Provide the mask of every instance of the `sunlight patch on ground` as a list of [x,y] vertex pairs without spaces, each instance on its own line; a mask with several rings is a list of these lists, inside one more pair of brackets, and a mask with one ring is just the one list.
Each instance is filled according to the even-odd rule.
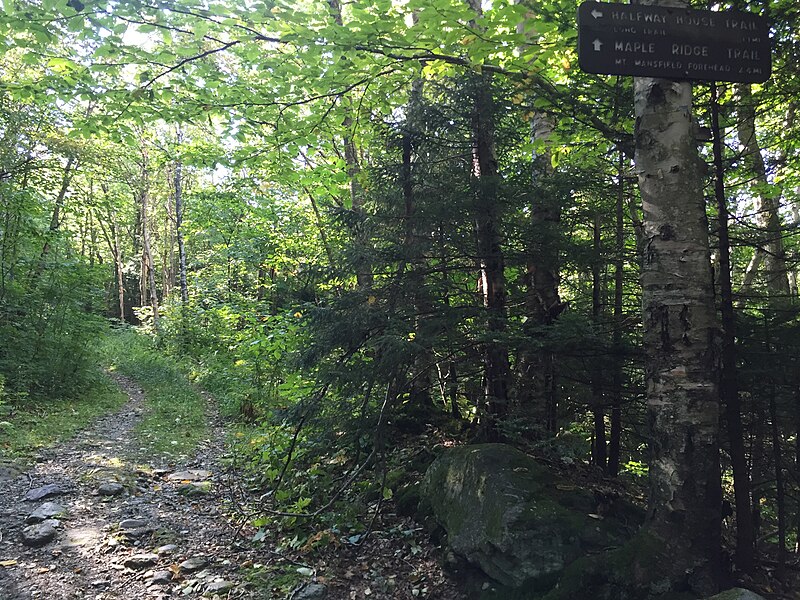
[[64,542],[61,545],[62,550],[67,550],[84,546],[97,546],[104,537],[104,535],[98,527],[89,526],[65,530]]
[[117,457],[109,457],[105,455],[98,455],[94,454],[89,456],[88,459],[99,467],[123,468],[127,465],[121,458]]

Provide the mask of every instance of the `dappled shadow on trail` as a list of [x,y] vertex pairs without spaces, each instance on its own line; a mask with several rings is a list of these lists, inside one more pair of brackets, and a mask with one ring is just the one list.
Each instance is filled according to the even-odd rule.
[[[223,512],[220,494],[222,476],[217,461],[222,451],[220,430],[213,425],[209,439],[202,442],[195,455],[144,460],[133,431],[146,409],[143,392],[133,381],[118,375],[112,376],[130,399],[118,413],[106,416],[71,441],[41,452],[32,468],[25,473],[6,475],[0,482],[0,596],[3,600],[56,599],[157,599],[177,597],[255,598],[255,592],[244,583],[239,565],[252,563],[251,549],[232,545],[235,534]],[[21,543],[27,517],[43,502],[55,502],[66,510],[57,518],[55,539],[36,549]],[[48,484],[58,484],[61,494],[28,502],[25,495]]]
[[[324,600],[415,600],[459,600],[464,597],[438,564],[438,552],[419,526],[388,511],[380,514],[368,542],[352,546],[338,539],[310,554],[277,552],[272,538],[253,545],[254,528],[231,523],[226,500],[236,496],[237,509],[256,514],[260,507],[259,493],[252,498],[234,482],[235,476],[221,468],[224,434],[211,397],[207,397],[208,439],[201,441],[193,456],[150,457],[133,432],[147,410],[142,389],[131,379],[111,374],[117,384],[130,398],[120,411],[102,418],[67,443],[41,451],[32,467],[26,472],[0,468],[0,600],[164,600],[172,598],[295,600],[315,588],[323,588]],[[28,516],[44,502],[59,503],[66,511],[57,517],[54,539],[35,549],[21,543]],[[61,494],[28,502],[25,495],[51,483],[59,486]]]

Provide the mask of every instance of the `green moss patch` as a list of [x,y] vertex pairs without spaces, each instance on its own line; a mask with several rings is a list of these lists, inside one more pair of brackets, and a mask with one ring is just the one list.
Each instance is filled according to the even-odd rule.
[[[657,597],[660,585],[658,565],[663,565],[670,558],[664,555],[664,544],[646,530],[642,530],[627,543],[616,549],[590,556],[582,557],[568,566],[564,571],[556,588],[544,596],[543,600],[573,600],[577,598],[593,598],[605,600],[636,600],[647,597]],[[662,584],[667,587],[661,591],[669,593],[669,581],[664,580]]]
[[598,514],[598,500],[591,490],[577,487],[518,450],[502,444],[483,444],[447,449],[430,467],[423,482],[421,506],[430,508],[430,512],[447,533],[448,544],[455,554],[463,557],[500,584],[527,593],[543,593],[553,587],[566,566],[586,555],[600,553],[606,548],[624,545],[632,534],[631,527],[610,512],[602,516]]

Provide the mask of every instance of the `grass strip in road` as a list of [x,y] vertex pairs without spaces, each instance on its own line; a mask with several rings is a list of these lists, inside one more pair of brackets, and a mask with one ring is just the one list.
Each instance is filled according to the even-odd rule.
[[191,455],[200,440],[206,438],[207,430],[205,408],[206,402],[186,378],[177,365],[154,348],[150,338],[131,330],[112,331],[103,342],[101,351],[108,368],[134,379],[145,392],[147,410],[135,432],[140,444],[147,456],[160,455]]
[[0,459],[26,462],[41,448],[50,446],[68,439],[103,415],[117,410],[123,405],[127,398],[104,373],[100,373],[89,389],[76,398],[62,399],[37,400],[26,398],[2,405],[3,413],[0,417]]

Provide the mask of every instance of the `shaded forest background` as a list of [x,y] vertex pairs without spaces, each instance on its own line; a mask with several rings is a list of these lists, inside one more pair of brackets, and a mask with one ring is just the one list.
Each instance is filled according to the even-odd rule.
[[[641,481],[649,469],[639,270],[647,248],[634,167],[632,80],[582,74],[575,65],[575,2],[496,2],[477,5],[459,0],[328,2],[82,2],[5,0],[0,27],[0,402],[13,407],[37,399],[67,403],[95,377],[96,341],[112,323],[138,325],[220,399],[228,412],[254,425],[238,449],[255,485],[273,489],[272,510],[329,514],[322,526],[285,516],[277,520],[306,540],[320,527],[333,525],[357,537],[365,531],[368,512],[398,490],[390,476],[407,457],[404,436],[424,434],[431,443],[498,439],[552,459],[589,463],[609,476]],[[737,397],[742,431],[722,427],[724,496],[735,505],[731,453],[742,447],[749,508],[748,523],[725,521],[728,539],[746,527],[756,556],[781,569],[800,542],[800,329],[797,279],[800,214],[800,45],[797,3],[779,0],[722,5],[768,15],[773,25],[773,77],[764,84],[696,85],[697,142],[708,166],[706,191],[717,299],[729,249],[732,297],[725,330],[735,335],[720,388],[726,408]],[[714,195],[710,119],[714,107],[720,112],[728,243],[720,243],[719,207]],[[338,468],[355,473],[345,497],[336,497]],[[745,571],[753,566],[740,545],[737,563]]]

